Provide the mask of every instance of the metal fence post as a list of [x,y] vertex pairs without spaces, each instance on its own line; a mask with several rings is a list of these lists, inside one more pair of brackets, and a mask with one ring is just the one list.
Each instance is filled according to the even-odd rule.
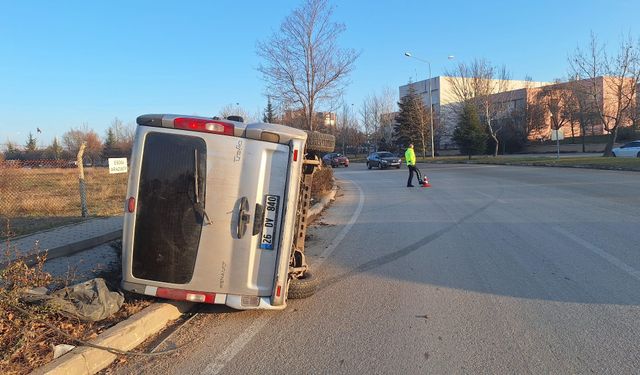
[[82,217],[88,217],[87,201],[86,192],[86,187],[84,175],[83,160],[83,154],[86,146],[86,142],[83,142],[80,147],[79,151],[77,155],[77,162],[79,170],[79,182],[81,205],[81,213]]

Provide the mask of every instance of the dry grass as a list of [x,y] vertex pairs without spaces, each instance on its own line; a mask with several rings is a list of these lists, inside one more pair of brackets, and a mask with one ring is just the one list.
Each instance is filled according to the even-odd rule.
[[562,157],[558,159],[554,154],[549,156],[523,156],[525,157],[511,156],[507,157],[501,156],[495,157],[483,156],[474,156],[470,161],[467,156],[439,157],[434,160],[426,159],[419,162],[434,163],[454,163],[477,164],[519,165],[534,166],[576,167],[582,168],[601,169],[619,170],[640,171],[640,158],[635,158],[591,157]]
[[314,173],[312,182],[311,191],[311,195],[312,199],[316,200],[329,191],[333,188],[334,179],[333,174],[333,169],[329,167],[325,167],[318,170]]
[[[24,303],[20,299],[20,293],[23,289],[45,286],[51,291],[75,282],[70,275],[62,275],[58,279],[43,271],[43,266],[46,260],[46,254],[40,253],[36,264],[30,267],[24,262],[24,258],[15,260],[0,272],[0,374],[27,374],[39,367],[53,360],[53,346],[60,344],[79,345],[76,341],[65,337],[59,330],[77,339],[88,341],[98,336],[101,332],[136,313],[152,303],[149,297],[125,293],[125,303],[116,314],[100,322],[85,322],[62,315],[53,309],[42,305]],[[102,275],[108,285],[119,284],[119,271]],[[7,240],[4,251],[5,259],[10,259],[12,252],[17,252]],[[31,254],[38,253],[38,249],[33,249]],[[48,327],[44,322],[57,328]]]
[[[3,198],[0,204],[0,216],[78,216],[81,209],[80,204],[79,181],[77,169],[48,168],[31,169],[1,168],[0,173],[0,194]],[[87,189],[87,202],[90,214],[98,216],[107,216],[121,213],[126,193],[127,174],[109,174],[107,168],[85,168],[85,181]]]
[[[16,234],[25,234],[51,227],[52,222],[49,218],[55,218],[59,222],[68,223],[82,220],[80,199],[78,169],[50,168],[36,168],[32,169],[18,168],[0,168],[0,218],[2,222],[11,221],[13,229]],[[122,214],[126,194],[127,174],[109,174],[107,168],[85,168],[85,179],[88,211],[90,216],[110,216]]]

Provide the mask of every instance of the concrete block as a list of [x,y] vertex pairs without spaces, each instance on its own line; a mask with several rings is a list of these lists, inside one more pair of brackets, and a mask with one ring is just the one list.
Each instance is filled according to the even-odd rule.
[[[175,320],[193,307],[193,303],[173,302],[157,303],[150,306],[137,314],[107,330],[91,343],[95,344],[125,351],[133,349],[145,340],[163,329],[169,321]],[[94,374],[109,366],[118,356],[105,350],[88,347],[79,347],[48,364],[34,371],[33,374],[61,375]]]

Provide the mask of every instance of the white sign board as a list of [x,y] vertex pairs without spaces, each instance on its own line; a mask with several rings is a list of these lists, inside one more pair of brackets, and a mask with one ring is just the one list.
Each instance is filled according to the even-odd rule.
[[127,158],[110,158],[108,159],[109,167],[109,172],[110,174],[119,173],[128,173]]
[[551,133],[551,140],[563,140],[564,138],[564,134],[563,130],[552,130]]

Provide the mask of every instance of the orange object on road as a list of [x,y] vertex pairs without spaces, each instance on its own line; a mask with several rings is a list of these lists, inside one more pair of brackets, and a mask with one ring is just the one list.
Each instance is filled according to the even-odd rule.
[[422,183],[421,183],[423,187],[431,187],[431,185],[428,180],[426,176],[423,179]]

